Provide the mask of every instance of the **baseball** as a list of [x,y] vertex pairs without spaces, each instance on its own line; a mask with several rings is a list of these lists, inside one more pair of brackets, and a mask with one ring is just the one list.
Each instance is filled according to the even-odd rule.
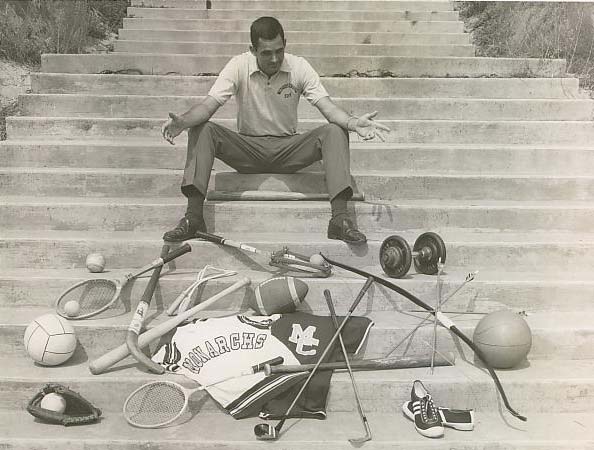
[[41,408],[42,408],[59,413],[63,413],[66,409],[66,402],[64,398],[60,395],[56,393],[47,393],[42,399],[40,404]]
[[72,317],[77,316],[80,311],[80,307],[79,303],[75,300],[69,300],[64,306],[64,310],[65,314],[69,317]]
[[102,254],[98,253],[92,253],[87,256],[86,261],[86,266],[89,271],[95,273],[102,272],[105,267],[105,259]]
[[323,265],[325,262],[324,258],[319,254],[314,254],[310,257],[309,261],[310,263],[318,265]]

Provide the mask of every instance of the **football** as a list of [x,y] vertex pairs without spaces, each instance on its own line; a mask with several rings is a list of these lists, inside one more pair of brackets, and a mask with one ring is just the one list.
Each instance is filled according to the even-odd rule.
[[275,277],[264,281],[255,288],[253,301],[250,306],[260,315],[268,315],[294,312],[307,295],[309,288],[307,284],[299,278],[286,277]]

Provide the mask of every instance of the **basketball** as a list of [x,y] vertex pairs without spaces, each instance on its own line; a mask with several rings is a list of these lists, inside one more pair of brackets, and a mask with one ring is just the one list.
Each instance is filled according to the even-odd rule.
[[92,253],[87,256],[86,261],[86,266],[89,271],[95,273],[99,273],[104,271],[105,265],[105,259],[103,255],[99,253]]
[[494,368],[505,369],[514,367],[524,360],[527,356],[531,348],[532,342],[532,336],[531,331],[527,323],[520,315],[509,310],[500,310],[489,314],[482,318],[475,328],[473,335],[473,341],[483,354],[487,362]]
[[254,290],[254,301],[249,305],[259,314],[268,315],[294,312],[308,293],[308,285],[303,281],[298,278],[286,277],[275,277],[264,281],[257,286]]
[[28,326],[24,335],[24,342],[25,348],[29,356],[37,363],[48,366],[53,366],[61,364],[68,360],[73,354],[77,345],[77,341],[73,327],[67,320],[55,314],[49,313],[36,318]]

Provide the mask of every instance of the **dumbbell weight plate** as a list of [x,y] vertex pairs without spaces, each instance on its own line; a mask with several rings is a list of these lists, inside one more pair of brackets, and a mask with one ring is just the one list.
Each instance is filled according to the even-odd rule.
[[401,237],[393,234],[384,240],[380,248],[380,263],[385,273],[389,276],[395,278],[400,278],[407,274],[410,269],[412,262],[412,252],[408,243]]
[[426,232],[418,237],[413,246],[413,252],[421,252],[424,247],[430,249],[430,255],[427,257],[420,256],[413,258],[416,271],[424,274],[433,275],[438,272],[438,268],[437,264],[441,258],[441,263],[445,263],[446,257],[446,247],[442,238],[437,234],[433,232]]

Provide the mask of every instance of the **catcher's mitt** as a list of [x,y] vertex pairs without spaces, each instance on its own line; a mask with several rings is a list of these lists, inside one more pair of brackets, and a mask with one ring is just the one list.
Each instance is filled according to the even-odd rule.
[[[52,423],[61,424],[65,426],[73,425],[86,424],[96,422],[103,412],[97,408],[79,394],[65,386],[57,383],[48,383],[31,399],[27,406],[27,411],[34,416],[42,420]],[[60,413],[43,408],[39,405],[45,394],[54,393],[61,395],[66,400],[66,408],[64,412]]]

